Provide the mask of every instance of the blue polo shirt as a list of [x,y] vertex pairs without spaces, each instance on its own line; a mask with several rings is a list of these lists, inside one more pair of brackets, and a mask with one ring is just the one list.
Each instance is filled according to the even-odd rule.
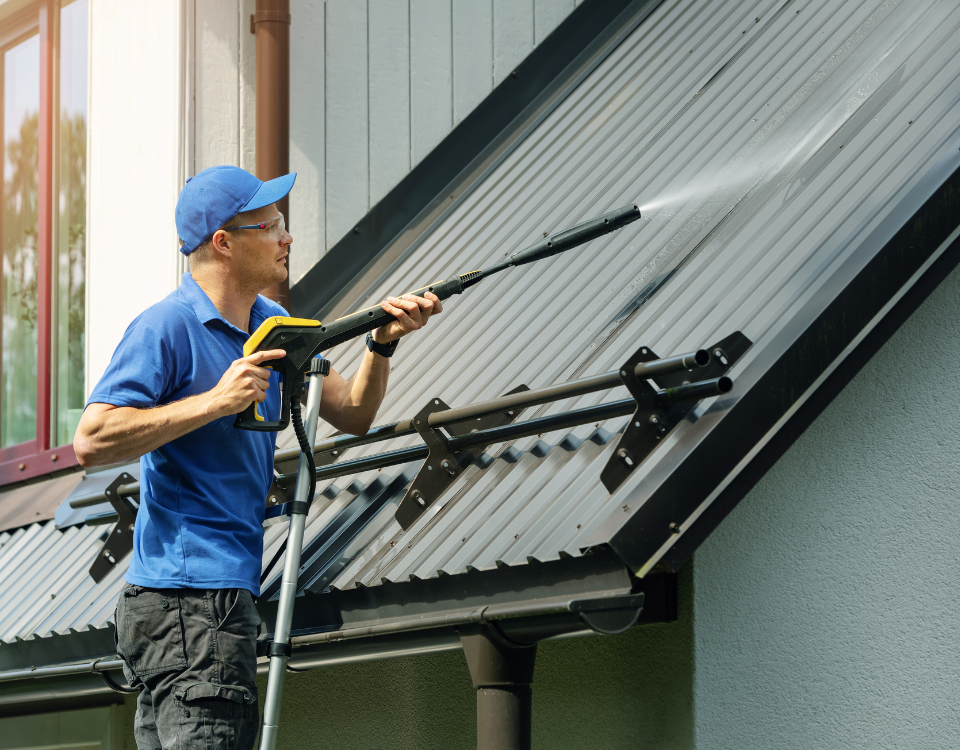
[[[129,583],[156,588],[244,588],[259,596],[265,501],[273,477],[275,433],[235,429],[233,415],[215,420],[141,457],[140,504],[135,526],[132,559],[125,577]],[[127,329],[107,369],[87,401],[124,407],[153,408],[212,390],[233,361],[240,358],[249,335],[226,321],[189,273],[185,273],[180,288],[136,318]],[[282,307],[259,295],[250,313],[250,328],[253,332],[267,317],[288,315]],[[268,421],[279,418],[278,375],[274,373],[261,412]]]

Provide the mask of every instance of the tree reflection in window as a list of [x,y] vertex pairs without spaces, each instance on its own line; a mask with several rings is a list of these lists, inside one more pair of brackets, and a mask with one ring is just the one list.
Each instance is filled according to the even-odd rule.
[[3,169],[3,259],[2,318],[0,374],[0,446],[4,447],[36,439],[37,359],[37,304],[38,264],[37,241],[39,69],[39,39],[35,36],[3,53],[4,164]]

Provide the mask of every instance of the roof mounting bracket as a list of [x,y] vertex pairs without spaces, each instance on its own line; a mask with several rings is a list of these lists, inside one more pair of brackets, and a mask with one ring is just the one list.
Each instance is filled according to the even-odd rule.
[[693,381],[692,371],[686,370],[660,373],[652,376],[658,386],[667,390],[659,394],[646,380],[636,376],[635,371],[636,365],[658,358],[648,347],[641,347],[623,363],[619,371],[620,378],[637,403],[637,408],[621,437],[614,453],[601,473],[601,479],[608,492],[613,493],[671,430],[683,420],[697,402],[703,398],[729,391],[733,383],[723,376],[753,343],[740,332],[736,332],[707,349],[711,360],[697,371],[697,380]]
[[[429,417],[433,412],[447,411],[451,408],[439,398],[434,398],[413,418],[413,425],[429,450],[428,456],[397,509],[395,516],[403,529],[407,530],[452,484],[456,479],[474,460],[472,452],[466,450],[454,451],[449,448],[447,436],[439,428],[429,426]],[[464,435],[474,431],[490,429],[511,423],[522,412],[523,408],[515,408],[507,412],[490,414],[467,421],[447,424],[443,428],[453,436]],[[528,386],[521,385],[503,395],[509,395],[529,390]]]
[[124,485],[134,484],[137,480],[128,473],[122,471],[104,491],[105,496],[117,513],[118,520],[88,572],[98,584],[133,549],[133,532],[137,512],[137,508],[130,499],[121,495],[120,488]]
[[452,452],[448,446],[448,439],[440,430],[429,426],[428,419],[431,413],[439,411],[446,411],[451,408],[439,398],[434,398],[413,418],[414,426],[429,450],[428,456],[406,493],[395,514],[397,520],[406,531],[443,493],[472,461],[473,457],[469,451]]
[[646,379],[638,378],[635,373],[636,365],[659,358],[647,347],[640,347],[620,366],[619,376],[638,405],[620,440],[614,453],[601,473],[601,480],[611,494],[654,448],[660,440],[675,424],[668,421],[666,411],[658,405],[656,391]]

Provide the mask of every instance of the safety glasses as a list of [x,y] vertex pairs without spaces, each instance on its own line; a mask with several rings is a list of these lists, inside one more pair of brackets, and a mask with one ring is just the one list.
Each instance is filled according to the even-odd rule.
[[278,215],[266,222],[252,225],[242,225],[223,227],[223,230],[257,229],[261,238],[277,241],[281,240],[285,233],[285,221],[282,213],[278,213]]

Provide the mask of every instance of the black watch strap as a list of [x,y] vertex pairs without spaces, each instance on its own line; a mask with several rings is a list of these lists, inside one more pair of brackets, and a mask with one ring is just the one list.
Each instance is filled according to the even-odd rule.
[[400,340],[395,338],[395,340],[386,344],[378,344],[373,338],[372,333],[368,332],[366,336],[366,345],[368,350],[386,358],[390,358],[394,353]]

